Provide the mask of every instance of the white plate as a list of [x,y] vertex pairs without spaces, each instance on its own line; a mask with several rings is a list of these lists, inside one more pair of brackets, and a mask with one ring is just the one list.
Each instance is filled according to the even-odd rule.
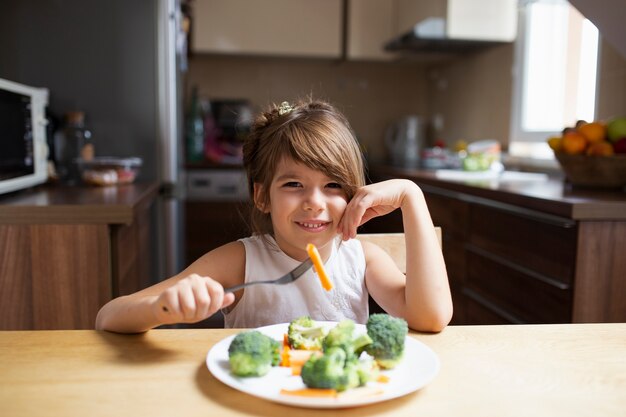
[[[293,396],[280,394],[281,389],[296,389],[305,388],[300,376],[292,376],[290,368],[282,367],[273,367],[264,377],[237,377],[231,373],[228,358],[228,348],[235,335],[222,340],[212,347],[207,355],[206,362],[208,369],[218,380],[231,387],[248,394],[271,401],[294,406],[314,408],[334,408],[351,407],[380,402],[406,395],[423,387],[433,380],[439,371],[439,360],[436,354],[428,347],[422,343],[410,337],[406,337],[404,358],[394,369],[381,372],[389,377],[389,382],[385,383],[372,382],[367,385],[374,388],[376,394],[364,389],[366,395],[359,395],[359,389],[349,390],[335,398]],[[282,342],[283,336],[287,331],[288,323],[259,327],[257,330],[277,340]],[[336,326],[336,322],[320,322],[328,328]],[[365,325],[356,325],[357,332],[365,332]]]

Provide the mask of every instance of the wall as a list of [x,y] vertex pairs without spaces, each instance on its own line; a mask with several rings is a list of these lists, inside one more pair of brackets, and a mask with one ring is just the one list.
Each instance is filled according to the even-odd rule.
[[157,129],[156,59],[157,2],[146,0],[128,2],[123,0],[101,1],[63,0],[48,1],[24,0],[3,0],[0,16],[0,77],[28,85],[48,88],[50,92],[49,112],[60,117],[69,110],[81,110],[86,112],[87,122],[92,131],[97,155],[128,156],[143,156],[144,162],[141,173],[142,178],[156,179],[157,175]]
[[622,57],[626,57],[626,26],[624,23],[626,20],[626,5],[623,0],[569,0],[569,2],[591,21],[592,21],[603,35],[607,43],[611,44],[614,49],[620,53]]
[[[316,96],[328,99],[345,112],[362,142],[374,160],[382,158],[385,153],[383,138],[386,125],[403,114],[416,113],[424,116],[428,123],[436,113],[443,115],[444,124],[441,136],[449,145],[460,139],[468,141],[489,138],[500,140],[506,147],[509,135],[512,91],[513,44],[491,48],[485,52],[435,64],[404,62],[381,63],[367,62],[342,62],[281,58],[234,57],[201,55],[192,58],[186,87],[197,84],[202,94],[211,98],[224,98],[241,97],[250,99],[257,107],[312,93]],[[602,42],[601,47],[598,88],[597,119],[603,119],[626,114],[626,60],[608,42]]]
[[427,115],[428,109],[426,70],[424,65],[417,63],[338,62],[327,60],[283,58],[237,57],[228,56],[196,55],[190,61],[190,67],[186,82],[188,91],[194,85],[198,85],[200,94],[210,99],[237,98],[247,98],[258,108],[262,108],[273,102],[278,103],[311,94],[315,97],[326,99],[337,106],[348,118],[371,161],[386,157],[383,137],[387,125],[402,115],[411,114]]
[[470,56],[432,67],[429,72],[429,85],[430,111],[431,115],[440,114],[444,115],[444,125],[440,137],[449,144],[453,144],[458,140],[465,140],[469,142],[480,139],[495,139],[507,144],[509,133],[512,92],[512,71],[514,48],[512,44],[497,47]]
[[626,116],[626,57],[621,54],[607,42],[602,42],[600,52],[601,56],[600,63],[600,73],[598,87],[597,118],[603,120],[618,116]]
[[[442,136],[450,145],[460,138],[470,141],[483,138],[499,139],[506,147],[508,143],[512,92],[512,71],[514,51],[514,45],[507,45],[489,50],[484,53],[434,67],[429,70],[429,104],[431,114],[440,113],[444,114],[445,122]],[[598,76],[597,109],[596,119],[605,120],[611,117],[626,115],[626,59],[622,56],[606,41],[602,41]]]

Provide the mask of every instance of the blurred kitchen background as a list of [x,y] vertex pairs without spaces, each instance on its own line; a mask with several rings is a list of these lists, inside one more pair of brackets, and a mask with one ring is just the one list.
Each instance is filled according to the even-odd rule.
[[[567,2],[517,0],[314,0],[195,0],[191,1],[159,0],[7,0],[0,7],[0,78],[50,89],[50,119],[60,121],[68,110],[84,111],[98,155],[139,156],[144,162],[138,181],[159,181],[162,185],[161,201],[152,221],[158,236],[153,253],[158,260],[154,281],[173,274],[215,246],[246,235],[244,216],[247,198],[240,158],[241,137],[247,133],[253,114],[273,102],[292,101],[309,94],[333,102],[350,120],[370,165],[424,165],[424,152],[436,148],[452,150],[480,140],[496,141],[503,152],[503,160],[515,169],[557,170],[553,157],[546,153],[545,135],[533,138],[517,136],[520,101],[518,81],[523,79],[520,43],[528,26],[531,7],[546,3],[567,6]],[[571,0],[576,9],[564,9],[567,22],[579,22],[576,30],[554,23],[553,31],[570,34],[580,42],[569,49],[582,50],[580,38],[586,16],[599,28],[597,63],[593,60],[591,118],[599,120],[626,114],[626,40],[624,28],[626,6],[619,0]],[[408,134],[418,155],[415,159],[402,159]],[[562,130],[571,119],[556,120]],[[396,140],[405,140],[399,149]]]

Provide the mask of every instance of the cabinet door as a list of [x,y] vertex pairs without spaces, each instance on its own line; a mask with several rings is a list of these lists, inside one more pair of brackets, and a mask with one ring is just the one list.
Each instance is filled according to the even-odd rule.
[[442,248],[451,287],[454,311],[452,323],[458,325],[469,324],[466,314],[467,309],[465,296],[462,291],[466,280],[466,258],[465,243],[468,233],[469,204],[465,202],[430,192],[424,192],[429,211],[434,224],[442,229]]
[[194,22],[192,32],[192,48],[198,52],[252,55],[277,55],[339,58],[342,54],[342,23],[343,4],[341,0],[267,0],[263,1],[247,0],[200,0],[193,3]]
[[391,40],[394,35],[394,27],[395,23],[394,14],[395,10],[393,1],[367,0],[349,0],[348,6],[347,33],[347,58],[354,60],[389,60],[393,58],[395,54],[383,51],[385,43]]
[[220,202],[198,201],[186,201],[185,206],[186,249],[186,261],[188,265],[209,251],[225,244],[250,235],[248,228],[250,205],[245,202]]
[[108,225],[21,225],[0,225],[0,300],[0,330],[92,329],[99,309],[111,296],[110,258]]
[[395,0],[395,7],[396,7],[394,23],[394,36],[400,35],[409,32],[416,24],[425,19],[430,18],[445,18],[447,10],[447,0],[430,0],[426,1],[404,0]]

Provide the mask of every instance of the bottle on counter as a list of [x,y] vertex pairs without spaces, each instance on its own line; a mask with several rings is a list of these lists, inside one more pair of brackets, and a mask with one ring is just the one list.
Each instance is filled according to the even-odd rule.
[[204,160],[204,116],[201,105],[198,92],[198,88],[194,87],[192,91],[191,103],[187,117],[186,130],[186,137],[187,159],[188,162],[198,162]]
[[85,125],[85,113],[80,111],[73,111],[65,114],[64,127],[55,138],[55,151],[56,171],[60,181],[70,184],[78,183],[80,179],[80,174],[77,161],[78,159],[87,160],[93,160],[95,152],[91,131]]

